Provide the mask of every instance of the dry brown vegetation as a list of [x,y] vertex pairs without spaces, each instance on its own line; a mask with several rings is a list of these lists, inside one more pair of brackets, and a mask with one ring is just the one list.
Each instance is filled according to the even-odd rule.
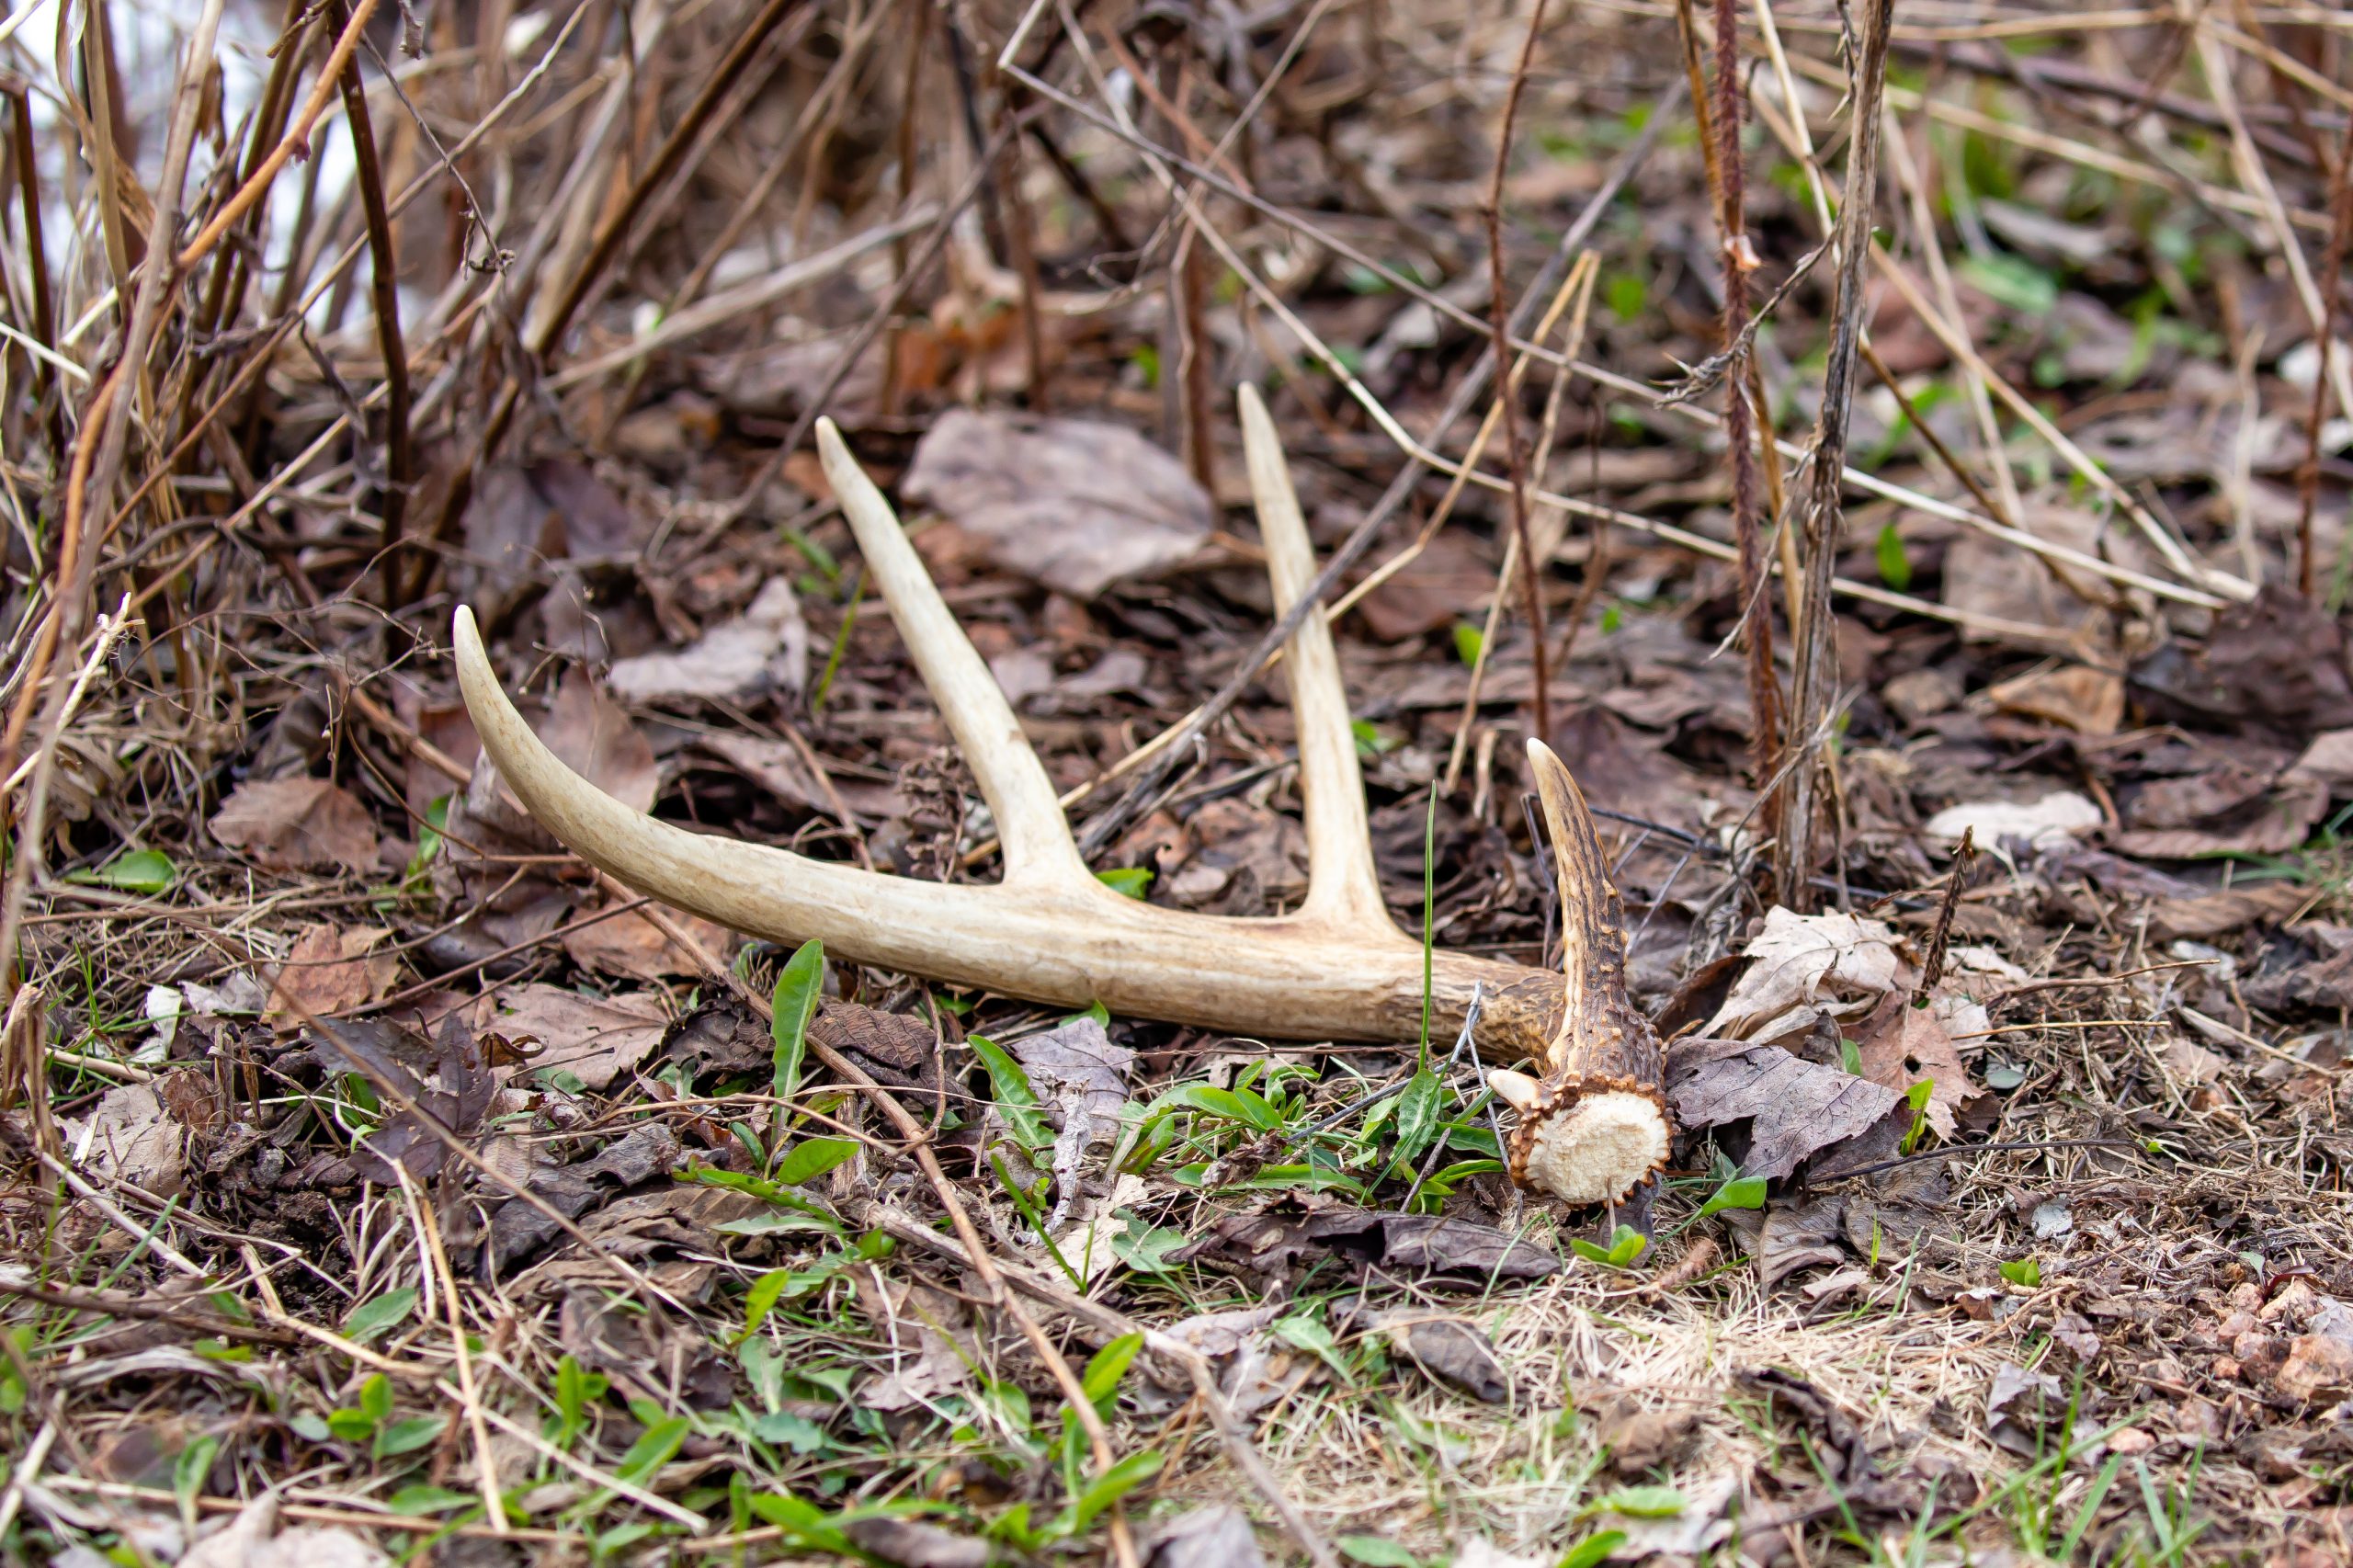
[[[0,819],[7,853],[0,925],[0,1553],[30,1563],[1108,1561],[1123,1564],[2347,1561],[2353,1545],[2353,1233],[2344,1211],[2353,960],[2353,666],[2346,642],[2353,384],[2339,290],[2353,219],[2353,14],[2257,0],[2079,12],[2046,0],[1577,0],[937,4],[912,0],[34,0],[0,12]],[[1549,736],[1601,814],[1683,1136],[1668,1175],[1621,1213],[1563,1211],[1509,1186],[1481,1063],[1450,1040],[1269,1042],[972,994],[729,934],[591,871],[502,793],[450,676],[451,613],[468,604],[550,745],[609,793],[671,822],[933,881],[994,877],[995,824],[867,579],[811,440],[821,415],[844,428],[1030,733],[1098,875],[1155,903],[1245,916],[1294,908],[1305,891],[1297,746],[1234,412],[1241,383],[1264,391],[1324,560],[1385,894],[1401,926],[1450,949],[1544,963],[1559,931],[1520,743]]]

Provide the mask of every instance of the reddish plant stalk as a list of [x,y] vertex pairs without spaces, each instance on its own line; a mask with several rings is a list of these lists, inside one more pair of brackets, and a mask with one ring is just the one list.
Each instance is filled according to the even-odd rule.
[[1723,266],[1723,335],[1726,350],[1735,358],[1725,372],[1725,425],[1733,479],[1733,520],[1737,550],[1742,616],[1752,715],[1751,758],[1756,787],[1768,791],[1756,813],[1762,833],[1775,833],[1779,792],[1768,788],[1778,762],[1780,703],[1774,662],[1773,631],[1761,537],[1758,464],[1742,342],[1749,310],[1748,277],[1758,264],[1745,228],[1745,173],[1739,137],[1743,118],[1737,0],[1714,0],[1714,72],[1711,114],[1719,183],[1719,214]]
[[1501,211],[1514,127],[1545,14],[1545,0],[1537,0],[1506,95],[1495,162],[1483,212],[1489,245],[1490,315],[1495,358],[1494,381],[1506,438],[1510,490],[1510,516],[1531,636],[1533,661],[1533,735],[1540,740],[1548,739],[1551,710],[1540,565],[1535,559],[1527,496],[1526,452],[1511,374],[1509,313],[1502,233]]

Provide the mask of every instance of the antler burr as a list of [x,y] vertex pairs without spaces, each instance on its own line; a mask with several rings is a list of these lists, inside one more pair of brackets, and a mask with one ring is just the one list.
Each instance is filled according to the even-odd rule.
[[[1424,984],[1423,948],[1392,923],[1379,890],[1346,693],[1325,617],[1311,613],[1286,647],[1310,858],[1309,892],[1295,913],[1268,918],[1213,917],[1129,899],[1100,883],[1081,858],[1047,776],[1004,695],[939,596],[888,504],[857,464],[831,421],[818,421],[818,452],[872,578],[995,816],[1003,849],[1004,877],[994,886],[933,884],[813,860],[771,846],[693,833],[624,806],[571,771],[541,744],[502,691],[470,610],[458,608],[453,630],[460,686],[487,755],[529,814],[582,858],[644,893],[747,934],[785,943],[821,937],[830,951],[859,963],[1057,1006],[1087,1006],[1245,1035],[1305,1040],[1406,1040],[1421,1028]],[[1514,1177],[1575,1201],[1618,1200],[1665,1158],[1667,1125],[1657,1094],[1657,1040],[1626,995],[1617,909],[1590,817],[1559,759],[1530,746],[1552,830],[1569,944],[1567,975],[1441,950],[1431,956],[1432,1017],[1458,1028],[1475,990],[1482,995],[1474,1042],[1497,1063],[1536,1059],[1543,1076],[1495,1074],[1492,1081],[1522,1112],[1512,1143]],[[1239,397],[1246,460],[1279,614],[1304,593],[1315,575],[1313,552],[1271,421],[1253,388]]]

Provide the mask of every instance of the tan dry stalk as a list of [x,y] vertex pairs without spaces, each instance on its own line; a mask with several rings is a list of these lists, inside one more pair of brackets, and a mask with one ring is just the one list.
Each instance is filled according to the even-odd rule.
[[[1100,1004],[1117,1012],[1250,1036],[1313,1040],[1414,1040],[1423,1022],[1424,949],[1389,918],[1372,860],[1353,731],[1326,617],[1304,617],[1287,649],[1310,860],[1309,893],[1296,913],[1265,919],[1221,918],[1153,905],[1106,888],[1082,859],[1044,770],[997,684],[950,614],[890,508],[827,420],[817,426],[819,452],[872,577],[994,813],[1004,849],[1005,877],[996,886],[940,885],[808,859],[778,848],[691,833],[621,805],[572,772],[538,740],[501,689],[470,611],[459,609],[454,637],[460,687],[485,749],[523,807],[575,852],[635,891],[771,941],[822,939],[832,952],[859,963],[1063,1006]],[[1548,1093],[1524,1113],[1522,1133],[1540,1152],[1520,1165],[1525,1178],[1579,1202],[1618,1198],[1650,1174],[1669,1133],[1657,1096],[1657,1049],[1624,990],[1621,929],[1595,828],[1564,769],[1547,751],[1534,760],[1552,829],[1570,955],[1570,975],[1448,951],[1433,955],[1429,989],[1437,1028],[1458,1028],[1479,994],[1475,1038],[1483,1056],[1503,1064],[1534,1058]],[[1243,389],[1241,426],[1279,615],[1298,601],[1315,579],[1315,562],[1271,421],[1253,389]],[[1600,1119],[1579,1113],[1586,1080],[1603,1082],[1615,1108]],[[1653,1108],[1646,1137],[1633,1141],[1623,1132],[1637,1097]],[[1586,1152],[1585,1134],[1543,1131],[1553,1122],[1602,1134],[1600,1154]]]
[[1801,624],[1793,630],[1798,653],[1785,748],[1794,755],[1772,860],[1773,884],[1786,902],[1802,913],[1811,910],[1814,846],[1824,809],[1830,802],[1823,749],[1831,722],[1836,683],[1836,619],[1830,597],[1843,521],[1843,480],[1856,368],[1864,322],[1862,268],[1870,253],[1886,58],[1893,0],[1872,0],[1863,10],[1851,120],[1847,176],[1838,221],[1830,345],[1813,457],[1812,494],[1804,502],[1804,590],[1801,597]]

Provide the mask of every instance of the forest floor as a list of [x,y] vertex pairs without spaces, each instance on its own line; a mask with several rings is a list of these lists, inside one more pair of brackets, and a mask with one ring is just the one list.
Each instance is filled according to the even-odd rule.
[[[2353,353],[2327,349],[2353,210],[2353,26],[2339,9],[2264,2],[2086,13],[2032,0],[1569,4],[676,0],[125,5],[36,1],[0,20],[0,823],[7,835],[0,1109],[0,1555],[57,1564],[766,1562],[1242,1564],[2343,1562],[2353,1558]],[[866,570],[813,437],[835,419],[1019,718],[1097,876],[1147,903],[1236,918],[1294,911],[1308,890],[1299,755],[1233,389],[1263,392],[1323,557],[1381,889],[1399,927],[1436,950],[1556,967],[1562,944],[1524,742],[1547,737],[1597,809],[1681,1136],[1665,1175],[1623,1211],[1579,1210],[1512,1185],[1484,1066],[1453,1039],[1293,1041],[1012,1000],[788,940],[752,941],[597,874],[519,809],[481,748],[449,653],[460,604],[549,746],[606,793],[665,821],[904,879],[994,881],[996,823]]]

